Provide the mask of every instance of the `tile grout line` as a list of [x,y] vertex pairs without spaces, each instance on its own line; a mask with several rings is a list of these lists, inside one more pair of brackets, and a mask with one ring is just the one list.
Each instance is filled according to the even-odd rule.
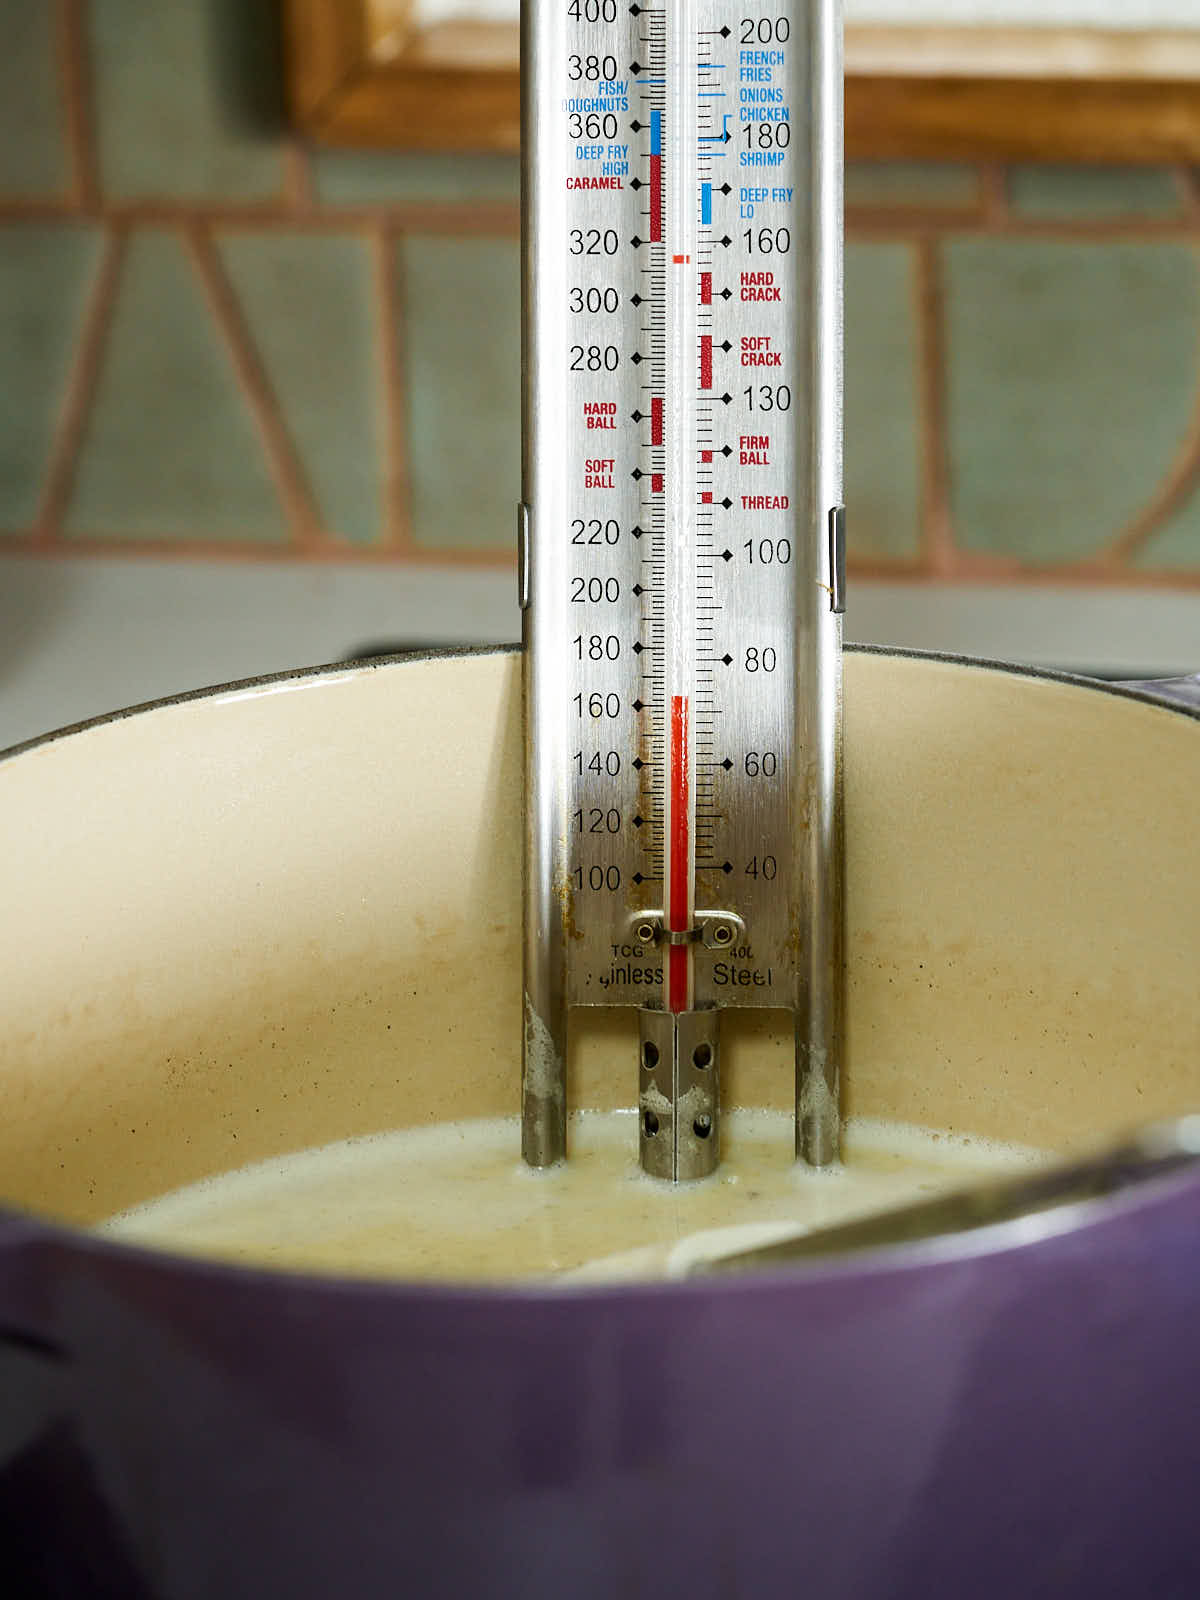
[[[417,547],[405,552],[376,547],[328,543],[300,554],[292,544],[98,534],[79,541],[40,544],[34,534],[0,530],[0,557],[75,560],[101,559],[176,562],[214,560],[241,565],[340,565],[370,569],[438,569],[502,574],[514,570],[513,554],[497,550],[473,550],[460,547],[443,551]],[[860,580],[952,589],[965,584],[999,581],[1019,587],[1051,586],[1100,590],[1119,588],[1143,592],[1200,593],[1200,567],[1185,567],[1145,570],[1098,562],[1093,558],[1074,564],[1022,565],[1017,558],[961,553],[952,571],[935,574],[918,565],[862,557],[849,562],[849,571]]]
[[72,171],[71,187],[74,211],[95,212],[100,205],[100,189],[96,165],[91,81],[86,40],[86,0],[56,0],[56,51],[58,72],[65,114],[67,140]]
[[308,219],[316,214],[312,169],[307,146],[299,137],[290,137],[287,142],[284,154],[284,198],[294,217]]
[[35,518],[32,537],[39,549],[58,541],[73,490],[79,458],[99,380],[127,244],[126,230],[118,226],[107,233],[91,288],[52,443],[41,498]]
[[916,239],[913,284],[917,344],[922,503],[922,551],[926,573],[942,577],[954,570],[957,557],[950,510],[947,424],[945,353],[941,264],[937,239],[923,236]]
[[[1147,503],[1110,542],[1101,548],[1093,560],[1126,573],[1132,561],[1174,513],[1188,504],[1200,481],[1200,352],[1197,348],[1197,392],[1192,413],[1177,450],[1164,478]],[[1190,167],[1178,167],[1173,173],[1186,213],[1193,224],[1200,224],[1200,174]]]
[[155,199],[83,206],[59,197],[31,198],[0,196],[0,223],[75,220],[83,210],[113,223],[260,229],[283,229],[328,233],[372,230],[383,221],[396,228],[452,237],[518,237],[521,225],[518,205],[465,202],[399,202],[384,206],[319,206],[314,202],[311,210],[298,209],[292,198],[245,204],[214,202],[179,203]]
[[1200,172],[1190,166],[1178,166],[1173,169],[1172,174],[1185,214],[1193,227],[1200,225]]
[[404,318],[396,282],[399,248],[403,237],[385,221],[376,230],[372,243],[374,290],[379,326],[379,386],[384,432],[384,485],[383,528],[385,545],[398,552],[410,552],[414,545],[411,514],[411,479],[408,454],[407,409],[404,381],[405,333]]
[[293,445],[276,398],[234,294],[209,235],[198,225],[181,229],[184,248],[198,276],[211,315],[227,347],[237,379],[258,426],[271,472],[296,544],[307,553],[316,553],[331,543],[322,530],[321,516],[299,456]]
[[[92,103],[86,50],[87,0],[56,0],[59,63],[73,172],[73,202],[0,201],[0,219],[71,219],[89,213],[106,225],[104,248],[93,282],[51,446],[38,512],[29,540],[45,553],[58,544],[100,372],[130,226],[140,222],[165,222],[181,232],[267,449],[268,462],[295,539],[306,557],[371,559],[327,533],[302,460],[208,228],[285,228],[322,235],[359,233],[370,251],[384,358],[378,379],[383,391],[385,424],[383,554],[419,565],[506,567],[511,560],[503,550],[426,550],[413,540],[403,361],[403,317],[397,283],[387,266],[405,229],[455,237],[511,237],[517,229],[512,205],[432,201],[329,209],[316,204],[309,153],[299,140],[289,140],[285,155],[283,205],[102,204],[92,138]],[[911,569],[898,567],[887,576],[955,580],[980,575],[1055,581],[1149,583],[1149,576],[1122,567],[1189,496],[1200,479],[1200,398],[1166,475],[1149,502],[1105,548],[1079,562],[1048,568],[959,550],[955,542],[951,501],[942,238],[956,234],[1091,240],[1196,238],[1200,232],[1200,168],[1173,168],[1184,209],[1178,218],[1028,219],[1013,216],[1007,200],[1008,171],[997,163],[979,164],[983,201],[979,211],[862,208],[850,214],[848,230],[856,238],[901,240],[913,248],[922,500],[921,561]],[[96,543],[112,552],[149,553],[149,545],[117,538]],[[200,542],[194,547],[229,557],[235,553],[224,541]],[[300,553],[284,545],[262,548],[269,559]],[[853,572],[873,572],[870,561],[850,561]],[[22,537],[0,547],[21,547]]]
[[1009,169],[1001,163],[986,163],[980,171],[983,200],[983,219],[986,226],[997,231],[1008,231],[1013,221],[1010,206]]
[[1148,502],[1108,544],[1102,547],[1092,559],[1125,571],[1128,564],[1161,528],[1173,513],[1186,505],[1200,482],[1200,392],[1198,392],[1193,413],[1175,456],[1164,479]]
[[[34,199],[0,196],[0,224],[77,219],[82,213],[113,224],[220,227],[226,231],[284,229],[302,233],[372,233],[382,222],[395,230],[449,237],[511,238],[519,236],[519,212],[517,207],[466,202],[399,202],[385,206],[314,207],[307,211],[290,202],[181,204],[155,200],[83,206],[57,198]],[[852,208],[847,213],[847,235],[862,240],[912,241],[915,235],[930,237],[973,235],[1092,242],[1131,240],[1193,240],[1197,235],[1200,212],[1172,217],[1060,218],[992,217],[986,212],[930,209]]]
[[847,231],[851,236],[866,240],[909,239],[916,233],[927,237],[966,236],[1090,242],[1192,240],[1197,233],[1197,219],[1183,215],[1171,217],[1061,218],[1021,217],[1010,212],[1000,218],[986,212],[957,214],[938,210],[902,212],[855,210],[847,213]]

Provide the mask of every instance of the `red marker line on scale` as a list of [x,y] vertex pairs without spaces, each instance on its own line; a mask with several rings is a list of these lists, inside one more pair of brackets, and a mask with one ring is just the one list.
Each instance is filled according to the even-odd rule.
[[[671,806],[671,830],[669,843],[670,887],[667,911],[668,930],[686,934],[689,930],[689,866],[690,846],[689,823],[689,790],[690,786],[688,717],[689,703],[687,696],[673,696],[671,702],[669,778]],[[690,950],[686,944],[670,944],[668,948],[667,1008],[675,1014],[689,1009]]]

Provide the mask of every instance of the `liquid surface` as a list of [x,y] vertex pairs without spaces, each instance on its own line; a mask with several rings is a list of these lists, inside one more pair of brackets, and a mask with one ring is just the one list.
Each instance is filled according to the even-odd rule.
[[580,1114],[572,1119],[569,1162],[547,1172],[533,1172],[521,1164],[516,1119],[474,1120],[343,1142],[262,1163],[183,1188],[107,1220],[99,1231],[131,1243],[241,1262],[345,1275],[465,1281],[530,1279],[568,1273],[581,1279],[663,1275],[682,1254],[703,1252],[713,1230],[746,1245],[800,1227],[823,1226],[999,1172],[1026,1169],[1041,1158],[1035,1151],[863,1120],[847,1125],[843,1165],[817,1173],[792,1162],[792,1118],[783,1112],[734,1111],[722,1120],[722,1164],[713,1179],[675,1187],[643,1176],[637,1161],[637,1123],[630,1112]]

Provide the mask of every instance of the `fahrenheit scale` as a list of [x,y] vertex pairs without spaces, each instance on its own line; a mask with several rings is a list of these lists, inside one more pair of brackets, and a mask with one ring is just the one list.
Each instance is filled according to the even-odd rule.
[[797,1155],[817,1165],[836,1157],[843,1006],[839,665],[844,585],[842,487],[842,51],[838,0],[525,0],[523,13],[524,437],[519,549],[524,628],[527,791],[523,1156],[540,1167],[566,1155],[566,1024],[570,1006],[636,1007],[640,1017],[638,1088],[641,1164],[667,1180],[706,1176],[719,1161],[720,1010],[744,1006],[788,1010],[795,1023]]

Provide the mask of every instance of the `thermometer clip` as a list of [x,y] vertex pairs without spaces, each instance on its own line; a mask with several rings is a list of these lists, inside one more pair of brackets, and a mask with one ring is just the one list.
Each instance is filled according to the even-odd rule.
[[522,16],[524,296],[523,490],[519,523],[526,743],[524,1156],[537,1167],[565,1156],[567,1017],[573,1007],[624,1007],[638,1011],[639,1152],[646,1171],[673,1180],[711,1173],[719,1158],[721,1015],[736,1009],[777,1009],[794,1017],[797,1155],[818,1165],[837,1158],[844,1003],[841,787],[841,613],[845,601],[842,463],[842,54],[838,0],[660,0],[526,0]]

